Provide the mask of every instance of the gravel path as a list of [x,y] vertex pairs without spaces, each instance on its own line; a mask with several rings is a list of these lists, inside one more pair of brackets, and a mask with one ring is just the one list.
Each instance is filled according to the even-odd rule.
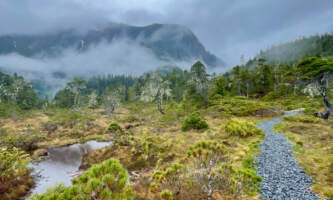
[[[292,144],[287,141],[286,137],[273,131],[272,129],[275,124],[281,121],[283,117],[279,117],[258,124],[258,127],[264,130],[266,134],[266,138],[261,145],[261,153],[257,157],[257,163],[258,165],[257,174],[263,178],[263,180],[259,186],[261,189],[261,195],[262,199],[271,200],[311,200],[318,199],[317,195],[311,191],[311,186],[312,180],[299,165],[297,161],[293,155],[291,150]],[[292,111],[285,113],[285,115],[293,115],[296,113]]]

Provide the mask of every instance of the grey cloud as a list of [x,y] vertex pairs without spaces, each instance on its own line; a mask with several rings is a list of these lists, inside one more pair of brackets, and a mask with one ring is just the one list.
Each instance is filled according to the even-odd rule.
[[[155,56],[151,50],[140,45],[138,41],[130,41],[122,39],[113,41],[111,44],[107,42],[102,42],[90,47],[85,52],[80,52],[75,49],[64,49],[61,55],[52,58],[44,56],[38,55],[32,58],[22,56],[17,54],[1,55],[0,58],[0,69],[9,73],[17,73],[24,76],[27,80],[32,81],[40,80],[46,83],[52,90],[48,95],[54,95],[56,91],[64,87],[66,82],[75,77],[89,78],[95,75],[112,74],[123,74],[136,76],[155,69],[169,64],[169,62],[162,61]],[[176,65],[183,68],[187,68],[194,63],[194,60],[190,60],[186,62],[181,62],[173,63]],[[55,72],[64,72],[67,78],[60,80],[51,75]]]
[[246,58],[253,57],[260,49],[264,49],[274,44],[296,39],[301,36],[305,36],[320,33],[325,33],[333,30],[333,1],[329,0],[314,1],[310,0],[236,0],[209,0],[205,1],[197,0],[148,0],[142,1],[126,0],[59,0],[55,1],[35,0],[1,0],[0,5],[0,34],[13,33],[30,33],[71,28],[86,30],[102,26],[110,21],[138,25],[145,25],[153,23],[168,23],[185,25],[195,33],[207,49],[228,62],[230,66],[238,63],[240,55],[244,54]]
[[[94,75],[111,74],[119,74],[138,75],[146,71],[152,70],[157,66],[161,66],[165,64],[159,60],[151,53],[149,49],[145,48],[134,42],[123,40],[114,41],[111,46],[104,42],[92,47],[83,53],[79,53],[77,50],[71,49],[66,49],[61,53],[64,54],[57,57],[58,58],[38,57],[30,58],[15,54],[5,55],[0,56],[0,68],[5,71],[11,73],[18,72],[18,74],[23,75],[26,79],[31,81],[42,80],[53,89],[49,94],[52,95],[59,89],[64,87],[66,81],[70,80],[75,76],[86,78],[88,78]],[[67,74],[67,78],[63,80],[56,79],[51,75],[55,72],[63,72]]]

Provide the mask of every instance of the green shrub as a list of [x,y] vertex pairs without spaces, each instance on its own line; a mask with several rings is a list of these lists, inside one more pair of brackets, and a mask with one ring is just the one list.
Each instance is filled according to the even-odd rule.
[[82,200],[89,199],[117,200],[130,200],[134,199],[133,190],[130,188],[128,175],[127,170],[123,168],[119,161],[114,159],[109,159],[100,164],[95,165],[90,168],[86,171],[80,176],[72,180],[73,185],[69,187],[58,186],[57,188],[49,190],[45,193],[40,195],[34,194],[31,198],[31,200],[51,200],[58,199],[67,200],[78,199]]
[[206,121],[202,120],[198,114],[196,113],[194,113],[186,117],[182,125],[182,129],[183,131],[187,131],[191,129],[200,130],[200,129],[204,129],[208,128],[208,125]]
[[157,136],[149,134],[150,135],[146,134],[144,137],[136,138],[133,142],[133,146],[131,152],[134,157],[136,157],[135,161],[134,161],[130,164],[129,168],[137,168],[151,166],[155,166],[158,161],[161,161],[168,160],[170,157],[169,153],[173,146],[171,140],[166,140],[161,136]]
[[212,102],[212,107],[211,105],[210,110],[219,112],[220,113],[224,116],[251,116],[256,115],[256,112],[260,110],[264,110],[269,108],[272,106],[270,106],[266,103],[265,103],[258,101],[247,99],[243,97],[235,97],[231,98],[229,97],[225,97],[221,99],[217,99]]
[[87,124],[91,124],[94,119],[89,111],[89,110],[82,109],[78,112],[73,112],[73,110],[72,109],[54,108],[50,108],[44,111],[45,112],[43,113],[50,117],[50,121],[46,123],[48,123],[58,125],[60,125],[67,128],[67,127],[72,128],[76,127],[84,129],[90,125]]
[[317,118],[313,116],[306,116],[298,115],[296,116],[286,116],[285,115],[284,120],[289,121],[296,122],[311,123],[318,123],[322,120],[319,118]]
[[177,163],[173,163],[172,165],[168,167],[164,170],[155,170],[152,176],[153,183],[152,186],[152,190],[156,190],[160,189],[164,191],[169,191],[172,198],[172,194],[178,195],[181,193],[183,186],[183,180],[185,172],[185,166],[182,164]]
[[76,122],[80,120],[82,116],[77,112],[73,112],[69,110],[64,110],[64,112],[62,113],[58,113],[56,121],[56,123],[65,126],[73,126]]
[[18,117],[22,115],[22,111],[20,107],[18,105],[10,104],[4,104],[0,103],[0,118],[14,118]]
[[107,130],[108,132],[113,133],[123,133],[124,131],[121,126],[117,123],[116,122],[112,122],[109,126]]
[[28,155],[16,148],[11,149],[7,150],[4,149],[0,151],[0,183],[2,179],[16,175],[18,175],[15,173],[25,172],[26,170],[26,166],[29,164],[30,160],[29,155]]
[[258,186],[259,183],[263,180],[262,177],[261,177],[256,174],[256,170],[246,168],[248,169],[238,169],[234,171],[233,175],[233,179],[239,181],[243,187],[240,188],[242,188],[246,191],[250,193],[260,192],[260,188]]
[[140,119],[134,115],[127,115],[120,118],[121,123],[122,122],[126,122],[131,123],[135,122],[140,121]]
[[26,151],[31,151],[36,149],[37,147],[36,143],[43,140],[44,138],[41,136],[37,134],[20,134],[10,133],[5,130],[1,129],[3,130],[0,130],[0,146],[4,146],[12,148],[14,147],[19,148]]
[[226,149],[224,145],[214,140],[205,140],[201,141],[197,141],[194,145],[189,147],[187,151],[187,157],[190,162],[189,166],[193,166],[193,179],[196,183],[201,188],[202,192],[206,195],[207,199],[211,199],[212,195],[214,192],[223,190],[225,186],[223,182],[223,178],[219,172],[218,165],[225,163],[227,159],[226,154]]
[[232,119],[228,121],[225,125],[222,126],[222,130],[223,130],[229,134],[229,135],[234,136],[246,137],[255,135],[262,134],[262,130],[257,127],[254,123],[244,120],[236,118],[232,118]]
[[172,193],[172,192],[168,190],[165,190],[160,193],[160,198],[163,200],[174,200]]

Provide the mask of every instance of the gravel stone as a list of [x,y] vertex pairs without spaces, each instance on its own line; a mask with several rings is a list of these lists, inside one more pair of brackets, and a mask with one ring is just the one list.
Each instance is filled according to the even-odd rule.
[[[311,191],[311,186],[312,180],[299,165],[297,161],[293,155],[291,150],[292,144],[288,141],[284,135],[276,133],[272,129],[274,125],[282,120],[283,116],[277,118],[260,123],[256,126],[263,129],[266,134],[265,140],[260,144],[261,148],[261,152],[257,157],[257,175],[262,177],[263,181],[258,185],[261,189],[261,198],[267,200],[314,200],[319,199],[318,195]],[[295,115],[295,111],[288,111],[284,116],[289,115]]]

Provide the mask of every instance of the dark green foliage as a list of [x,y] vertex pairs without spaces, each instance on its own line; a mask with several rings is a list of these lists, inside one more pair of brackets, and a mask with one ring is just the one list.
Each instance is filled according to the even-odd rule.
[[124,131],[122,127],[117,123],[116,122],[112,122],[109,126],[107,130],[108,132],[113,133],[123,133]]
[[265,60],[259,58],[258,65],[254,70],[255,70],[255,76],[254,83],[255,93],[256,93],[263,96],[273,90],[274,79],[273,74],[273,67],[269,65],[265,64]]
[[183,98],[183,94],[186,88],[186,85],[189,78],[189,75],[187,71],[184,71],[178,68],[174,68],[172,71],[172,73],[167,76],[168,80],[170,83],[170,88],[172,89],[172,93],[173,97],[176,101],[176,102],[180,102]]
[[[106,88],[110,86],[110,85],[115,87],[120,85],[125,87],[127,89],[133,86],[135,81],[135,78],[131,76],[123,75],[108,75],[104,76],[97,76],[90,78],[87,82],[87,88],[89,89],[96,90],[100,96],[103,93]],[[125,91],[125,96],[128,91]],[[126,97],[125,100],[127,100]]]
[[208,75],[206,71],[206,67],[199,61],[196,62],[196,63],[192,65],[190,70],[191,78],[191,83],[193,83],[195,87],[196,92],[200,94],[200,95],[204,100],[207,105],[209,104],[208,95],[208,85],[209,81],[208,79]]
[[325,72],[332,73],[333,73],[333,61],[328,60],[326,59],[311,57],[307,58],[305,58],[301,60],[301,61],[297,66],[297,71],[301,76],[299,77],[303,80],[310,80],[310,81],[317,78],[322,78],[322,77]]
[[59,91],[56,95],[55,97],[56,103],[57,106],[63,108],[69,108],[73,106],[74,104],[74,97],[75,95],[70,91],[66,89]]
[[181,102],[181,106],[184,112],[184,114],[188,114],[197,111],[197,110],[206,106],[206,103],[202,97],[196,90],[195,85],[192,83],[188,83],[186,87],[186,90],[183,97],[183,101]]
[[214,96],[215,94],[216,96],[216,94],[221,96],[225,96],[228,92],[228,79],[224,76],[218,76],[214,81],[214,87],[212,92]]
[[306,84],[309,83],[315,84],[317,89],[322,97],[323,97],[323,100],[325,108],[325,112],[321,113],[318,113],[317,116],[324,119],[328,119],[330,115],[331,109],[331,103],[330,105],[328,96],[329,94],[328,90],[330,89],[329,86],[331,84],[331,80],[333,72],[333,61],[331,60],[319,58],[304,58],[297,66],[297,71],[300,78],[302,82]]
[[208,128],[208,126],[207,122],[201,119],[201,118],[198,113],[194,113],[186,117],[182,125],[182,129],[183,131],[187,131],[191,129],[199,130]]
[[0,103],[10,104],[14,104],[18,105],[21,109],[26,110],[33,108],[39,105],[40,102],[37,96],[31,83],[27,83],[22,76],[17,76],[19,75],[15,74],[12,76],[0,72]]

